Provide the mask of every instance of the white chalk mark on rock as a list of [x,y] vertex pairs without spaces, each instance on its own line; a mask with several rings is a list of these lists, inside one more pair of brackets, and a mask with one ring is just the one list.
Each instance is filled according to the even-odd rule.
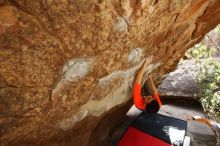
[[91,69],[92,71],[93,65],[94,60],[91,58],[77,58],[79,59],[74,59],[70,60],[67,64],[64,65],[62,72],[62,76],[61,80],[57,83],[52,92],[52,96],[57,93],[60,89],[70,82],[76,82],[78,81],[84,77],[88,74]]
[[128,63],[135,64],[139,62],[140,62],[141,59],[143,54],[143,49],[141,48],[134,48],[136,49],[132,50],[128,57]]
[[64,130],[66,131],[67,130],[71,129],[75,124],[76,123],[79,121],[83,120],[87,115],[88,113],[88,111],[84,110],[85,111],[81,111],[77,113],[77,114],[70,118],[65,119],[59,123],[58,122],[58,127],[59,127]]
[[[102,100],[93,100],[93,98],[90,98],[90,99],[86,104],[81,107],[81,110],[88,110],[89,114],[95,116],[99,116],[106,112],[110,109],[117,105],[124,103],[130,99],[132,95],[132,89],[130,88],[130,84],[132,84],[134,76],[135,71],[141,66],[139,65],[136,66],[125,71],[117,71],[99,80],[99,84],[97,88],[103,86],[103,84],[108,84],[108,80],[109,81],[116,76],[118,77],[120,76],[124,78],[125,79],[121,82],[119,87],[115,90],[104,97],[103,96]],[[148,67],[146,71],[149,73],[154,69],[161,65],[161,63],[154,64],[152,64]]]
[[78,80],[79,79],[83,78],[90,70],[90,68],[92,64],[93,60],[91,59],[72,59],[74,60],[70,60],[64,67],[63,70],[64,80],[73,82]]
[[124,18],[122,17],[117,17],[116,23],[113,25],[113,32],[127,32],[128,27],[126,22]]
[[[67,130],[71,128],[78,122],[84,119],[85,117],[90,115],[99,117],[100,116],[104,113],[108,111],[112,108],[118,105],[125,103],[132,98],[132,88],[133,79],[135,75],[135,71],[143,64],[139,62],[139,64],[127,70],[123,71],[116,71],[100,79],[99,80],[98,86],[96,88],[94,92],[101,90],[106,90],[102,87],[107,88],[111,85],[111,81],[115,79],[115,78],[119,78],[121,79],[117,85],[118,87],[114,90],[106,94],[107,95],[100,99],[96,99],[95,97],[92,97],[96,95],[91,95],[90,100],[86,103],[80,107],[80,112],[75,115],[71,118],[62,121],[62,122],[58,123],[59,127],[65,130]],[[161,64],[162,63],[157,63],[156,65],[152,64],[147,68],[146,72],[150,72]]]

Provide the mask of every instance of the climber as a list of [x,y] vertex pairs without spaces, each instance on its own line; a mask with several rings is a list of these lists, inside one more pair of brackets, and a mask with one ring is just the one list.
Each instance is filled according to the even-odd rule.
[[209,119],[198,116],[187,116],[187,120],[195,120],[196,121],[207,125],[213,129],[213,132],[214,130],[216,135],[218,139],[217,143],[218,142],[216,146],[220,146],[220,142],[219,144],[220,140],[220,136],[219,138],[220,134],[220,123],[214,122],[216,121],[209,120]]
[[149,57],[149,58],[145,60],[141,67],[137,72],[134,80],[133,91],[133,95],[134,105],[139,109],[143,111],[145,111],[149,113],[157,113],[162,104],[157,92],[157,90],[155,86],[154,82],[151,75],[148,75],[148,80],[149,78],[151,88],[152,90],[152,95],[154,96],[141,96],[141,84],[145,70],[149,64],[152,60],[152,57]]

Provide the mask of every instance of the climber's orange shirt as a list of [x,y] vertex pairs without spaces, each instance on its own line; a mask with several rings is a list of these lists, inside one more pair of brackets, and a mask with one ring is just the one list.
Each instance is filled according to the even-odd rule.
[[[136,83],[134,85],[133,97],[134,103],[137,108],[141,110],[145,110],[144,98],[141,96],[141,85]],[[154,99],[158,102],[160,107],[161,107],[162,104],[160,99],[157,93],[154,93],[153,96]]]

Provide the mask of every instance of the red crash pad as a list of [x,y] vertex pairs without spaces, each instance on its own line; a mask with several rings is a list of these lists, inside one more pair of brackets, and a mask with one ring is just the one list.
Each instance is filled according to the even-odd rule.
[[171,144],[169,144],[159,139],[145,133],[132,127],[129,127],[127,131],[123,137],[120,141],[117,146],[171,146]]

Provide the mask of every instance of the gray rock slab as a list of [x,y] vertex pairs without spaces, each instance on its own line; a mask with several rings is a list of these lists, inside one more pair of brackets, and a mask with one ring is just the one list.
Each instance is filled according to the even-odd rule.
[[190,97],[194,97],[199,91],[199,85],[194,79],[194,77],[196,73],[196,68],[197,68],[194,60],[182,60],[178,65],[177,69],[166,76],[166,77],[158,88],[160,95],[165,96],[175,96]]
[[[182,60],[178,65],[176,70],[168,74],[158,88],[158,93],[159,91],[160,96],[169,96],[182,97],[195,98],[199,98],[200,84],[196,82],[196,75],[198,72],[198,65],[196,65],[195,60],[191,59],[186,59],[188,60]],[[216,61],[220,62],[220,58],[218,57],[213,57],[212,60],[216,60]],[[203,59],[201,61],[203,62],[207,60]]]

